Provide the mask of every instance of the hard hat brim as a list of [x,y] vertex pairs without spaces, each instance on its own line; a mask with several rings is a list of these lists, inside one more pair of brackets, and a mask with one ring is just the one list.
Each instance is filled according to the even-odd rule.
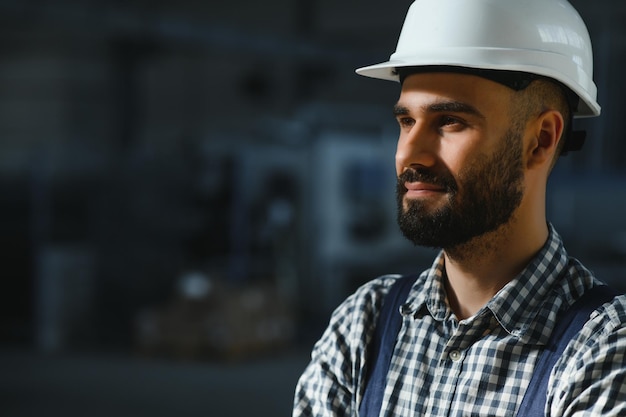
[[578,108],[574,112],[574,117],[579,118],[594,117],[600,115],[601,108],[594,98],[589,96],[588,91],[596,91],[596,87],[593,83],[590,85],[582,86],[574,80],[563,80],[563,74],[559,74],[547,67],[525,65],[515,64],[506,66],[500,63],[490,65],[484,62],[479,65],[474,66],[463,63],[447,60],[422,62],[414,60],[400,60],[396,59],[392,56],[390,60],[385,62],[356,69],[356,73],[362,76],[372,78],[399,82],[399,77],[396,72],[396,68],[416,66],[431,66],[435,65],[494,70],[505,70],[527,72],[533,74],[540,75],[557,80],[572,90],[579,98]]

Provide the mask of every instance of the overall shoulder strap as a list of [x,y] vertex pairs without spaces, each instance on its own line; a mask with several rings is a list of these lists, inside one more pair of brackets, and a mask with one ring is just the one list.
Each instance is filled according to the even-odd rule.
[[399,308],[404,303],[413,284],[418,276],[404,276],[397,279],[386,295],[377,321],[374,335],[369,350],[366,366],[365,390],[359,409],[359,417],[379,417],[386,383],[386,379],[396,341],[402,322],[402,316],[399,312]]
[[570,341],[582,328],[588,320],[591,313],[603,304],[611,300],[618,294],[606,285],[600,285],[589,290],[558,318],[557,324],[546,346],[542,352],[536,364],[532,378],[520,406],[517,417],[544,417],[548,383],[552,369]]

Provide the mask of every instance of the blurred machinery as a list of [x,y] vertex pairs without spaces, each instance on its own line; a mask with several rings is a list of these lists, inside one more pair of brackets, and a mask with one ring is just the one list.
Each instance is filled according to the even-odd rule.
[[431,251],[421,248],[413,248],[400,234],[396,225],[396,200],[395,196],[396,180],[393,161],[395,145],[395,132],[381,132],[379,136],[340,133],[331,131],[322,133],[313,146],[312,192],[311,235],[311,283],[307,294],[315,294],[317,312],[328,312],[363,283],[385,273],[400,273],[420,270],[429,265]]

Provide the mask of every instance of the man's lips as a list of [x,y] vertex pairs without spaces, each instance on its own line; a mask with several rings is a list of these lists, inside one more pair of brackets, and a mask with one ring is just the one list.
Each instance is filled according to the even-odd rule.
[[406,190],[406,195],[410,197],[413,196],[419,196],[431,194],[436,193],[442,193],[446,192],[446,188],[439,185],[432,184],[423,182],[405,182],[404,186]]

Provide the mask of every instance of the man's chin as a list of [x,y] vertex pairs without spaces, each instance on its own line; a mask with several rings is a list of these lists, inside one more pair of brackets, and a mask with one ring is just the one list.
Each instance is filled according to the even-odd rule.
[[402,203],[402,207],[403,215],[417,215],[424,218],[434,217],[448,208],[448,201],[444,198],[411,198],[404,196]]
[[421,247],[446,250],[463,244],[469,240],[467,239],[463,239],[449,232],[432,229],[412,230],[401,229],[402,233],[406,239],[416,246]]

